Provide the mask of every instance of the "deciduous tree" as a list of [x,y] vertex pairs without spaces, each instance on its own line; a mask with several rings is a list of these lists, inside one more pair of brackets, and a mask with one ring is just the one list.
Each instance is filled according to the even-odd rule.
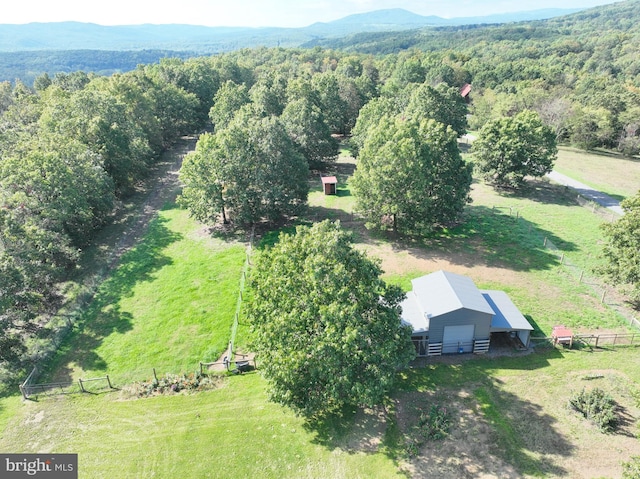
[[392,385],[399,368],[405,367],[416,354],[410,339],[411,330],[401,325],[399,305],[405,294],[397,287],[386,284],[380,277],[382,272],[378,263],[353,247],[350,236],[335,223],[325,221],[310,227],[298,227],[295,235],[282,234],[275,246],[258,253],[251,275],[251,299],[248,311],[254,336],[255,349],[259,352],[263,371],[268,381],[271,399],[307,416],[312,416],[334,411],[344,405],[372,405],[380,403]]
[[181,171],[181,178],[185,185],[180,201],[199,220],[208,222],[215,221],[217,215],[222,214],[224,219],[233,219],[241,224],[248,224],[264,219],[275,221],[287,216],[299,214],[305,207],[308,194],[308,164],[296,148],[279,119],[274,117],[256,119],[241,110],[228,127],[213,135],[204,134],[199,140],[196,153],[187,157]]
[[464,98],[460,95],[458,87],[450,87],[444,83],[440,83],[435,87],[425,84],[420,85],[417,89],[414,90],[405,112],[407,116],[417,119],[433,119],[446,125],[450,125],[458,134],[458,136],[465,134],[468,126],[467,119],[468,108]]
[[395,231],[405,234],[419,234],[427,232],[438,226],[456,221],[468,201],[471,182],[471,166],[462,159],[457,144],[457,133],[449,127],[432,120],[415,121],[397,117],[385,116],[369,133],[359,154],[357,167],[352,180],[357,209],[363,214],[369,227],[384,229],[391,227]]
[[306,159],[311,169],[320,169],[326,163],[335,161],[338,155],[339,145],[337,140],[332,137],[330,130],[319,107],[315,106],[309,99],[304,97],[288,103],[282,114],[281,119],[288,133],[295,144]]
[[522,185],[526,176],[540,177],[551,171],[557,154],[556,138],[553,130],[542,122],[538,114],[529,110],[525,110],[513,117],[508,117],[490,121],[483,126],[479,133],[479,137],[474,143],[472,149],[473,155],[476,161],[476,167],[484,179],[500,187],[511,187],[516,188]]
[[608,263],[601,269],[614,283],[626,286],[630,296],[637,306],[640,306],[640,191],[634,196],[620,202],[624,212],[623,216],[614,222],[602,224],[606,242],[602,252]]

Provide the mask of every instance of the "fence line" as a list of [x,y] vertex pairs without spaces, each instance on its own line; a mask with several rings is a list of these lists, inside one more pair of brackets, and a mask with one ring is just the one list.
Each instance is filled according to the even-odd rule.
[[246,253],[246,257],[241,276],[239,292],[236,307],[227,354],[228,361],[231,361],[234,356],[235,339],[236,337],[240,313],[243,300],[243,293],[247,275],[250,264],[250,259],[252,251],[255,231],[255,224],[252,229]]
[[[640,333],[618,334],[612,333],[614,334],[580,334],[572,336],[574,344],[578,342],[588,346],[598,348],[598,347],[613,346],[636,346],[640,345]],[[542,345],[555,346],[555,339],[552,337],[530,337],[530,342],[536,342]]]
[[[535,235],[544,248],[554,253],[557,257],[560,267],[577,279],[578,283],[584,284],[600,298],[600,302],[613,309],[629,321],[629,325],[640,329],[640,322],[635,318],[634,313],[622,304],[609,302],[606,301],[607,296],[610,291],[607,287],[599,278],[586,274],[586,269],[577,265],[571,261],[568,254],[556,246],[548,237],[540,234],[535,226],[532,228],[530,222],[528,230],[529,235]],[[517,208],[505,206],[493,206],[491,210],[509,210],[509,216],[514,218],[514,221],[527,220]],[[591,205],[594,210],[597,208],[604,209],[590,200],[587,204]],[[614,219],[620,217],[614,211],[613,213]],[[585,198],[581,198],[586,202]],[[504,214],[500,212],[496,214]]]

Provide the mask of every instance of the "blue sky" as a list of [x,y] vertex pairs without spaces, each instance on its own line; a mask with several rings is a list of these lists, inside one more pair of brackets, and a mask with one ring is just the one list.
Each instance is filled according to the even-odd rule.
[[216,26],[260,26],[303,27],[318,21],[332,21],[351,14],[390,8],[403,8],[422,15],[435,15],[447,18],[483,15],[548,8],[566,8],[589,7],[610,3],[614,0],[523,0],[515,1],[493,0],[251,0],[112,0],[95,2],[88,0],[31,0],[23,4],[19,2],[9,2],[0,11],[0,23],[18,23],[72,21],[89,22],[107,25],[118,25],[152,23],[158,24],[175,23]]

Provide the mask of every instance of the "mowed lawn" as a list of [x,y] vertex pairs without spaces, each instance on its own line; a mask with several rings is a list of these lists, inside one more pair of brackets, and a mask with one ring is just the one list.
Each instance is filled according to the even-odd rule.
[[635,195],[640,189],[640,158],[631,158],[613,153],[599,152],[589,152],[567,147],[560,147],[554,169],[595,189],[602,191],[619,200]]
[[135,248],[123,256],[118,267],[99,289],[93,301],[84,313],[75,331],[68,339],[51,365],[49,378],[59,381],[74,380],[108,374],[116,384],[151,378],[155,367],[158,374],[192,372],[198,368],[199,361],[215,361],[224,350],[229,340],[245,255],[245,245],[212,238],[203,227],[188,217],[188,212],[169,205],[152,221],[144,238]]

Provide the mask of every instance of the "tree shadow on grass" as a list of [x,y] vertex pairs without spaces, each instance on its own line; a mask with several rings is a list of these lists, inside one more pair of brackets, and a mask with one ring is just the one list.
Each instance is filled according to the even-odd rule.
[[[379,406],[372,408],[365,408],[354,406],[345,406],[342,410],[319,418],[309,419],[304,423],[305,429],[314,435],[312,442],[333,451],[338,450],[351,454],[370,454],[383,453],[399,467],[403,452],[403,448],[397,441],[395,425],[392,417],[385,406]],[[411,476],[405,471],[398,471],[407,477]]]
[[553,244],[559,247],[565,252],[575,251],[577,247],[575,243],[564,240],[552,232],[541,228],[508,210],[494,209],[483,206],[468,206],[459,225],[442,229],[423,236],[401,236],[388,232],[379,232],[371,231],[362,238],[364,243],[375,244],[389,243],[396,253],[408,253],[420,259],[431,260],[444,259],[453,264],[468,267],[480,265],[496,266],[518,271],[547,270],[560,264],[561,252],[555,252],[546,247]]
[[533,201],[537,203],[572,207],[581,205],[576,196],[575,192],[566,186],[554,183],[545,178],[539,179],[529,179],[524,186],[518,189],[507,189],[497,190],[501,196],[506,198],[525,199]]
[[446,408],[451,419],[451,425],[447,436],[441,440],[427,442],[425,446],[421,447],[412,462],[418,477],[452,477],[450,472],[455,472],[456,477],[469,478],[484,476],[514,479],[529,475],[538,477],[549,476],[566,476],[568,471],[562,466],[562,460],[574,452],[575,447],[559,428],[557,419],[545,411],[541,406],[505,389],[501,381],[495,378],[486,378],[478,383],[467,383],[458,388],[443,388],[399,394],[397,399],[399,415],[398,421],[403,434],[409,439],[416,435],[417,419],[433,405]]
[[[457,468],[458,476],[470,478],[485,474],[495,477],[518,478],[528,474],[536,476],[551,475],[566,476],[567,472],[563,467],[558,456],[570,456],[575,448],[557,425],[557,419],[543,410],[542,406],[506,390],[499,379],[492,377],[492,370],[499,369],[534,370],[547,367],[551,360],[562,356],[562,351],[554,350],[517,357],[481,358],[471,355],[443,357],[440,362],[402,371],[390,402],[385,406],[369,409],[346,407],[337,413],[306,422],[305,428],[315,435],[313,442],[331,450],[337,449],[349,453],[383,453],[399,466],[409,460],[416,470],[410,477],[441,477],[440,473]],[[452,429],[444,440],[426,442],[413,460],[408,456],[409,446],[415,437],[420,414],[436,403],[452,410]]]
[[86,370],[102,371],[108,368],[106,361],[97,354],[96,350],[105,338],[114,333],[124,333],[132,329],[133,317],[129,312],[122,311],[119,304],[120,300],[132,296],[135,285],[142,282],[150,282],[154,280],[154,273],[172,263],[171,259],[163,254],[163,250],[173,243],[181,239],[182,235],[168,229],[165,224],[170,221],[159,216],[151,222],[143,239],[136,247],[122,256],[119,265],[99,287],[74,328],[74,332],[67,337],[53,360],[49,365],[44,375],[61,382],[72,381],[73,363]]

